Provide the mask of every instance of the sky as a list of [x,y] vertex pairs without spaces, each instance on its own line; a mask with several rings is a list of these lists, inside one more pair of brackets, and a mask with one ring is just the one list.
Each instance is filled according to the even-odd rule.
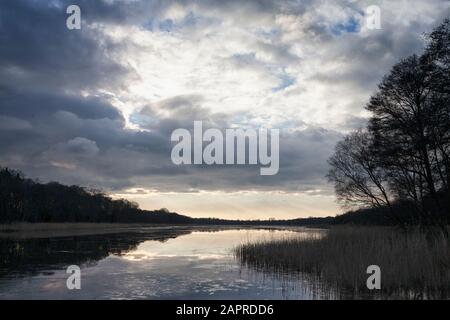
[[[291,218],[334,215],[343,212],[325,176],[328,170],[327,160],[333,152],[335,144],[347,133],[364,126],[369,115],[364,108],[382,78],[397,61],[424,49],[424,35],[450,15],[450,1],[438,0],[359,1],[353,0],[291,0],[287,1],[249,0],[150,1],[138,0],[51,0],[2,0],[0,4],[0,165],[22,170],[28,176],[44,182],[55,181],[102,190],[116,198],[121,197],[138,202],[143,209],[164,208],[195,217],[217,217],[235,219]],[[171,160],[171,133],[178,128],[192,129],[195,120],[201,120],[207,128],[272,128],[280,130],[280,167],[277,175],[261,176],[257,165],[174,165]],[[68,30],[66,8],[73,3],[81,8],[81,30]],[[375,4],[380,10],[381,28],[370,28],[368,8]]]

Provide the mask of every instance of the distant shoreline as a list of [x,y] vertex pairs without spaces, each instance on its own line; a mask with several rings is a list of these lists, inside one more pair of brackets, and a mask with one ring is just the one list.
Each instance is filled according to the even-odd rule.
[[56,237],[75,236],[96,235],[117,233],[142,231],[143,228],[148,229],[154,228],[157,229],[182,229],[186,228],[191,229],[205,230],[244,229],[269,229],[290,230],[294,231],[306,228],[311,229],[306,226],[272,225],[274,226],[262,225],[208,225],[186,224],[174,224],[130,223],[85,223],[81,222],[45,223],[37,223],[17,222],[19,223],[0,224],[0,238],[9,238],[24,239],[39,238]]
[[75,222],[61,223],[37,223],[17,222],[19,223],[0,224],[0,238],[8,238],[12,237],[17,238],[33,238],[53,236],[57,237],[60,236],[70,236],[115,233],[130,230],[128,229],[144,226],[148,227],[154,225],[150,224],[145,225],[141,223],[132,224],[116,223],[85,223],[81,222],[79,223]]

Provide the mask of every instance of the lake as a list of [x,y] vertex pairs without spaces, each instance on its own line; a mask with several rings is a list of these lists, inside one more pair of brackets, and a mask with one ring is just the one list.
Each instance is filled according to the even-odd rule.
[[[233,249],[240,244],[250,241],[267,240],[283,237],[295,237],[324,231],[300,228],[280,229],[263,229],[247,228],[241,229],[205,227],[141,227],[133,230],[111,234],[29,238],[7,238],[0,239],[1,262],[0,267],[0,299],[221,299],[334,299],[333,294],[317,279],[311,279],[307,275],[275,273],[253,269],[240,263],[233,254]],[[81,290],[69,290],[66,285],[66,281],[69,276],[65,271],[69,265],[78,265],[81,269]]]

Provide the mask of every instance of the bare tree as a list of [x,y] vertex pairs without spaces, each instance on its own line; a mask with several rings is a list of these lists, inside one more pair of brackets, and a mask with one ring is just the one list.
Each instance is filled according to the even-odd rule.
[[393,193],[400,199],[408,199],[414,202],[421,215],[422,223],[431,224],[444,224],[445,216],[444,212],[445,208],[442,202],[442,194],[448,187],[448,124],[445,119],[448,119],[448,106],[444,102],[438,79],[442,79],[436,65],[430,62],[430,58],[425,56],[420,57],[413,55],[394,66],[390,74],[383,79],[378,91],[371,99],[366,109],[372,112],[369,129],[374,138],[373,145],[373,154],[378,158],[378,162],[385,171]]
[[392,204],[406,203],[412,208],[421,225],[438,225],[448,235],[447,226],[450,219],[450,50],[450,20],[447,20],[428,35],[428,44],[421,56],[413,55],[401,61],[393,67],[389,74],[385,76],[365,109],[372,113],[367,130],[353,133],[337,144],[335,154],[328,160],[331,167],[328,177],[334,184],[338,199],[348,206],[371,207],[388,207],[396,211],[400,207]]
[[387,186],[387,181],[384,171],[379,166],[370,149],[372,139],[369,133],[359,130],[345,137],[343,141],[339,142],[336,146],[334,155],[329,160],[330,170],[327,176],[330,182],[334,183],[335,191],[339,201],[346,207],[374,207],[390,206],[391,202]]
[[438,174],[445,190],[450,198],[450,101],[450,20],[446,19],[443,24],[436,28],[428,37],[429,43],[422,58],[423,63],[432,66],[431,80],[433,84],[430,96],[431,115],[432,125],[431,132],[433,139],[433,147],[434,169]]

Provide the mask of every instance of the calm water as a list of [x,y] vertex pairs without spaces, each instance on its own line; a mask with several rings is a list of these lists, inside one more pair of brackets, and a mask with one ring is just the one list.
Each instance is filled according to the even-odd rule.
[[[290,237],[316,231],[301,229],[296,231],[243,229],[237,230],[170,228],[141,228],[132,232],[114,234],[34,239],[0,239],[1,264],[0,269],[0,299],[254,299],[311,299],[332,298],[317,280],[312,280],[300,275],[272,274],[250,269],[241,265],[234,257],[232,250],[239,244],[260,239],[275,239],[279,237]],[[65,283],[69,275],[64,272],[68,266],[73,264],[81,266],[81,290],[68,290]]]

